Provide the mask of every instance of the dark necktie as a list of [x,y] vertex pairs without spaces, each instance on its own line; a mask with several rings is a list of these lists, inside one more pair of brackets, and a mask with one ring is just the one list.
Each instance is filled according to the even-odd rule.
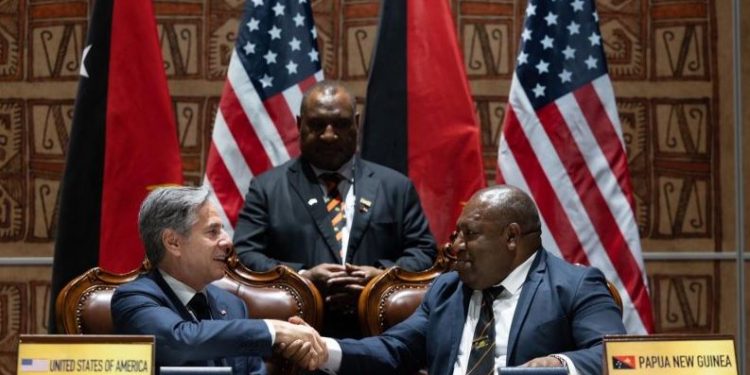
[[187,306],[193,313],[198,320],[211,320],[211,315],[210,310],[206,296],[201,292],[195,294],[189,302]]
[[346,226],[346,221],[344,209],[344,203],[338,187],[339,184],[342,180],[342,176],[337,173],[325,173],[320,175],[320,179],[325,185],[327,193],[326,196],[326,209],[333,228],[335,233],[335,237],[337,241],[339,249],[338,249],[340,257],[342,257],[342,245],[343,231]]
[[[198,291],[188,303],[188,307],[199,321],[212,319],[209,306],[206,295]],[[221,358],[210,360],[207,361],[208,366],[212,367],[219,366],[227,366],[225,359]]]
[[475,329],[466,375],[481,375],[494,374],[495,370],[495,350],[496,342],[494,322],[493,302],[502,291],[503,287],[499,286],[483,290],[483,296],[480,311],[480,315]]

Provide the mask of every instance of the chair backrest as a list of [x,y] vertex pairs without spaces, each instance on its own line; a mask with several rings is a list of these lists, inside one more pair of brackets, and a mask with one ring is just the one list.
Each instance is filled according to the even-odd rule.
[[623,308],[623,303],[622,298],[618,290],[615,286],[611,281],[607,280],[607,287],[609,291],[612,296],[615,303],[619,308],[622,316]]
[[409,317],[419,306],[431,282],[441,274],[449,269],[449,261],[445,256],[445,248],[440,248],[434,264],[430,269],[419,272],[410,272],[397,267],[392,267],[382,274],[372,279],[363,290],[358,301],[359,320],[362,333],[366,336],[378,335],[394,325]]
[[56,315],[57,327],[67,334],[114,334],[110,305],[113,294],[117,286],[131,281],[137,278],[139,274],[148,271],[149,267],[148,262],[144,262],[139,268],[125,274],[116,274],[108,272],[97,267],[92,268],[82,275],[69,282],[60,292],[56,301]]
[[[250,271],[238,262],[237,257],[233,254],[228,260],[224,278],[216,281],[215,285],[238,296],[245,301],[252,318],[268,318],[285,320],[294,315],[300,316],[317,329],[321,327],[323,319],[323,306],[322,297],[312,283],[286,266],[280,266],[270,271],[261,273]],[[147,261],[138,268],[126,274],[113,274],[96,267],[68,283],[59,294],[56,302],[57,324],[67,334],[108,334],[113,333],[110,305],[114,290],[120,285],[133,280],[140,274],[148,271],[150,267]]]
[[302,318],[310,325],[319,331],[323,325],[323,298],[312,282],[303,277],[287,266],[278,266],[268,272],[258,272],[252,271],[240,264],[237,257],[234,255],[229,258],[225,278],[215,281],[215,285],[235,294],[245,301],[251,318],[257,318],[287,320],[291,316],[298,316]]

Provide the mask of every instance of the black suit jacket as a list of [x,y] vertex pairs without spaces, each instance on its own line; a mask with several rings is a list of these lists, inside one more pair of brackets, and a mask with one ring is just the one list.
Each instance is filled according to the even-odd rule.
[[156,348],[156,366],[210,366],[214,365],[231,366],[234,374],[266,374],[266,369],[261,356],[270,356],[272,344],[270,333],[267,326],[262,320],[248,319],[246,305],[237,297],[213,285],[208,285],[205,290],[208,302],[211,309],[212,320],[197,321],[180,301],[158,271],[153,271],[117,288],[112,298],[111,309],[115,332],[121,334],[155,335]]
[[[317,178],[308,163],[300,159],[294,159],[253,179],[235,229],[234,243],[241,261],[252,270],[265,271],[283,263],[296,270],[307,269],[322,263],[341,263],[334,232],[323,199],[323,194]],[[407,177],[391,169],[356,158],[354,162],[354,177],[355,211],[349,239],[346,261],[353,264],[386,267],[398,265],[407,270],[416,271],[429,268],[434,260],[436,246],[414,187]]]

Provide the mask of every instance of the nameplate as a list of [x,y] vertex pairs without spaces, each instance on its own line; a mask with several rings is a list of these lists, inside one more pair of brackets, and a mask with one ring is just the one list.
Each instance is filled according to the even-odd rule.
[[150,375],[154,374],[154,336],[86,335],[21,335],[19,341],[17,374],[31,374],[35,375],[52,374],[107,374]]
[[641,336],[613,335],[604,337],[604,348],[605,374],[614,375],[636,375],[655,374],[686,375],[691,374],[712,375],[738,375],[738,369],[733,336],[725,335],[659,335]]

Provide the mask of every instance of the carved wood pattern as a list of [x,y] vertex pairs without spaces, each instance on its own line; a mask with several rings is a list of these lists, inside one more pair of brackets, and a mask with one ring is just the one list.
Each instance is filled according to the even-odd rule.
[[[732,158],[720,159],[720,134],[732,132],[732,123],[719,121],[732,92],[719,86],[719,80],[732,81],[727,63],[716,60],[719,52],[732,46],[718,44],[731,38],[731,28],[718,26],[731,21],[730,14],[718,12],[717,0],[597,0],[601,31],[615,90],[635,195],[636,215],[644,244],[654,244],[654,250],[645,245],[643,251],[671,249],[682,251],[699,241],[702,250],[727,251],[721,219],[728,207],[734,210],[733,197],[722,195],[719,176],[732,168]],[[0,0],[0,221],[0,250],[3,256],[51,256],[56,224],[60,183],[68,143],[82,47],[88,27],[89,2],[78,0]],[[201,183],[214,119],[244,0],[155,0],[155,6],[160,44],[172,95],[187,184]],[[487,180],[494,181],[497,148],[526,0],[450,0],[479,122]],[[323,69],[327,77],[350,83],[362,109],[370,60],[377,33],[379,0],[309,0],[315,13]],[[735,321],[734,310],[721,304],[721,267],[704,267],[698,276],[686,271],[692,266],[688,261],[658,272],[649,271],[657,328],[662,331],[721,332],[717,321]],[[0,303],[0,318],[19,313],[24,331],[42,333],[46,326],[48,278],[26,277],[23,268],[1,267],[0,286],[13,281],[30,302],[11,311],[9,305]],[[0,374],[15,372],[14,352],[0,352]]]

